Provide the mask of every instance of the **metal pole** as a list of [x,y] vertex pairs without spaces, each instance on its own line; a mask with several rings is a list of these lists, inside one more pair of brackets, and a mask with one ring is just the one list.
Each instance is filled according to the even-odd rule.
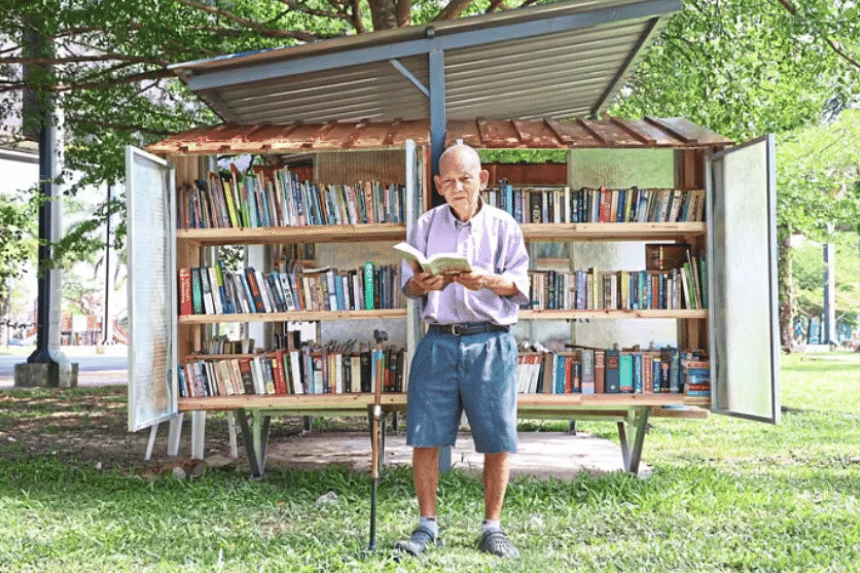
[[824,323],[822,344],[836,344],[835,303],[835,251],[832,236],[834,229],[833,223],[826,223],[827,238],[823,248],[824,268]]
[[54,128],[51,110],[42,109],[42,125],[39,131],[39,173],[41,197],[39,209],[38,284],[37,322],[36,320],[37,334],[36,349],[28,358],[27,363],[53,363],[48,349],[50,324],[51,278],[51,230],[54,189],[54,179],[56,175],[53,171],[54,137]]
[[103,334],[102,345],[107,345],[109,336],[112,331],[112,326],[110,322],[109,302],[110,298],[110,231],[110,208],[112,187],[109,183],[107,186],[106,211],[106,231],[105,254],[105,290],[104,301]]

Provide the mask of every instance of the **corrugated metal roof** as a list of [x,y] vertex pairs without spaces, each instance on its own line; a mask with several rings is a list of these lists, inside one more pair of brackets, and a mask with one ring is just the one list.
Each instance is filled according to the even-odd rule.
[[601,114],[669,15],[680,9],[680,0],[571,0],[490,14],[347,37],[284,48],[174,65],[173,70],[227,122],[253,124],[265,121],[282,124],[293,122],[318,123],[335,119],[344,122],[406,120],[430,117],[429,98],[389,60],[395,60],[426,88],[430,85],[428,54],[434,50],[443,52],[447,119],[464,120],[480,116],[495,119],[518,118],[559,118]]
[[[733,144],[731,140],[682,118],[646,118],[635,120],[611,118],[596,121],[583,119],[571,120],[558,120],[547,118],[540,120],[451,120],[447,126],[447,145],[460,139],[476,148],[583,148],[618,147],[629,148],[662,147],[688,148],[721,147]],[[227,124],[190,130],[170,137],[147,148],[150,152],[161,154],[183,154],[284,153],[322,150],[377,149],[403,146],[408,138],[423,146],[430,143],[429,119],[408,121],[362,122],[296,123],[285,125],[260,124],[256,125]]]

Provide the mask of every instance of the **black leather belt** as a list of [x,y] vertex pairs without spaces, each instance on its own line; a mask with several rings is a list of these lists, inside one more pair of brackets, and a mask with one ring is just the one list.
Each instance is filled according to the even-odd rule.
[[499,325],[488,322],[480,322],[477,323],[441,324],[434,323],[429,325],[430,330],[437,332],[456,335],[460,336],[464,336],[490,332],[509,331],[510,327],[507,325]]

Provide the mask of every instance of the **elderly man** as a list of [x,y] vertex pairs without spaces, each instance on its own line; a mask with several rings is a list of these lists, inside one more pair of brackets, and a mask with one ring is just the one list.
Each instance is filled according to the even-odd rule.
[[519,305],[528,302],[528,256],[519,226],[508,213],[483,203],[479,194],[490,178],[475,150],[460,143],[447,149],[440,158],[436,187],[447,203],[425,212],[411,230],[407,242],[427,256],[451,251],[467,258],[474,270],[458,274],[432,275],[421,270],[417,263],[403,263],[402,286],[405,295],[419,301],[423,319],[430,327],[418,345],[411,364],[407,412],[407,443],[413,447],[413,477],[420,510],[419,523],[409,539],[397,543],[397,548],[415,556],[439,542],[436,508],[439,447],[454,445],[462,412],[466,412],[477,451],[484,454],[485,514],[478,545],[480,550],[502,557],[519,557],[519,552],[500,527],[501,512],[509,476],[509,455],[517,450],[516,413],[517,345],[509,329],[517,320]]

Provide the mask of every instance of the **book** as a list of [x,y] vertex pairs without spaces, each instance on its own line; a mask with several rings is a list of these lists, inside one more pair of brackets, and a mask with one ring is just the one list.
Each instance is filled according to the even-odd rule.
[[178,286],[179,292],[179,307],[180,315],[189,315],[194,313],[194,309],[192,299],[192,288],[191,267],[179,267],[179,274]]
[[594,352],[594,376],[595,394],[601,394],[605,393],[605,361],[606,351],[597,349]]
[[581,349],[581,391],[583,395],[595,394],[595,352],[591,349]]
[[632,393],[634,390],[633,355],[631,353],[621,353],[619,357],[619,384],[618,391],[621,393]]
[[605,350],[605,393],[619,393],[620,389],[620,374],[619,370],[620,364],[620,351],[616,348]]
[[454,274],[462,272],[470,272],[472,268],[468,260],[464,257],[455,253],[437,253],[426,258],[421,252],[407,243],[402,242],[395,245],[393,248],[400,253],[402,257],[410,261],[417,262],[423,270],[433,275],[442,274]]

